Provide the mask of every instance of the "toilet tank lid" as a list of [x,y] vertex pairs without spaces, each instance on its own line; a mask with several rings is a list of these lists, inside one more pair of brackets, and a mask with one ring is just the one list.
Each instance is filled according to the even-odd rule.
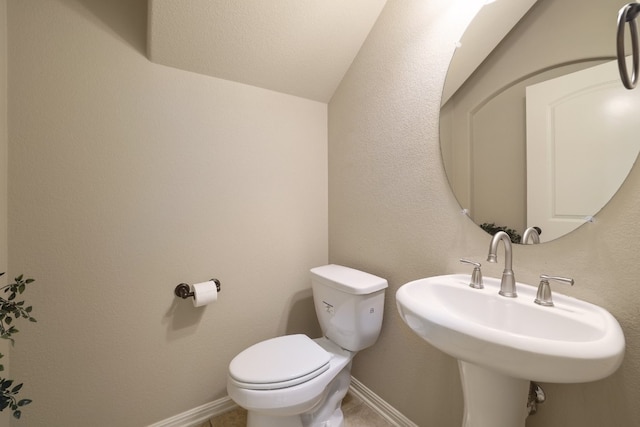
[[312,279],[331,287],[344,292],[352,294],[363,295],[373,293],[389,287],[387,280],[366,272],[334,264],[314,268],[310,270]]

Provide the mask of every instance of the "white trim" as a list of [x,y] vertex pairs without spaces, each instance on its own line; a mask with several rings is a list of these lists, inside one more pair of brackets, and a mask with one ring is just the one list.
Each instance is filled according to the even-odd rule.
[[200,406],[184,412],[172,417],[153,424],[147,427],[195,427],[199,426],[206,421],[211,418],[234,409],[238,406],[232,399],[227,396],[212,402]]
[[[209,419],[234,409],[239,406],[228,396],[192,409],[172,417],[153,424],[147,427],[197,427]],[[395,427],[419,427],[414,423],[382,399],[358,380],[352,376],[349,392],[354,396],[362,400],[364,404]]]
[[395,427],[418,427],[418,425],[414,423],[368,388],[356,378],[352,377],[349,392],[363,401],[365,405],[392,424]]

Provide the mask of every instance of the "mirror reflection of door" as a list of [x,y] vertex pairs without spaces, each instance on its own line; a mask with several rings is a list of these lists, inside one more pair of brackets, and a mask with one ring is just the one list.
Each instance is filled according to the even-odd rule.
[[[528,219],[527,165],[526,130],[526,88],[543,81],[603,64],[615,59],[616,12],[622,4],[613,0],[534,0],[524,0],[527,11],[508,33],[480,63],[474,55],[477,49],[470,49],[475,62],[469,61],[467,33],[483,41],[487,32],[492,33],[496,16],[489,13],[491,9],[521,3],[515,2],[495,2],[483,7],[471,24],[454,56],[452,67],[472,65],[466,72],[451,68],[447,77],[441,111],[441,151],[445,170],[454,195],[473,221],[488,231],[487,225],[514,230],[520,234],[530,225],[542,227],[542,241],[547,242],[567,233],[553,231]],[[609,180],[613,174],[588,181],[578,178],[582,172],[572,173],[563,169],[564,179],[587,183],[586,188],[563,192],[572,196],[594,192],[597,186]],[[556,204],[563,209],[563,222],[569,214],[580,218],[578,224],[584,224],[585,216],[596,216],[608,199],[583,216],[584,209],[574,210],[575,200],[562,201],[556,192]],[[595,128],[599,121],[613,120],[613,116],[598,118],[592,108],[588,118],[574,120],[581,126],[587,122]],[[625,159],[632,165],[636,156],[625,154]],[[638,138],[635,130],[631,129],[631,140]],[[578,127],[578,135],[591,131]],[[619,173],[618,186],[625,178]],[[456,76],[451,81],[453,86],[449,88],[450,75]],[[577,136],[577,143],[584,138]],[[615,119],[620,122],[629,120]]]
[[527,168],[527,225],[542,227],[541,241],[550,241],[575,229],[610,200],[624,180],[635,161],[640,145],[640,120],[636,114],[640,109],[640,95],[624,89],[619,81],[616,61],[607,63],[532,85],[526,88]]

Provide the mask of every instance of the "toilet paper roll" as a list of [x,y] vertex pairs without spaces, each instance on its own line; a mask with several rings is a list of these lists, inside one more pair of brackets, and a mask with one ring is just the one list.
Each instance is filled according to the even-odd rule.
[[217,301],[218,293],[216,283],[213,281],[206,281],[208,282],[197,283],[192,285],[194,295],[193,300],[193,305],[197,307],[213,303]]

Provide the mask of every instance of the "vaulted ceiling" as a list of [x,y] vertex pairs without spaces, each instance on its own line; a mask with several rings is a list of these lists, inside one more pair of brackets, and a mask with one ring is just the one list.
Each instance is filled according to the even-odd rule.
[[154,62],[178,68],[323,102],[329,101],[365,40],[387,0],[149,0],[148,33],[148,57]]

